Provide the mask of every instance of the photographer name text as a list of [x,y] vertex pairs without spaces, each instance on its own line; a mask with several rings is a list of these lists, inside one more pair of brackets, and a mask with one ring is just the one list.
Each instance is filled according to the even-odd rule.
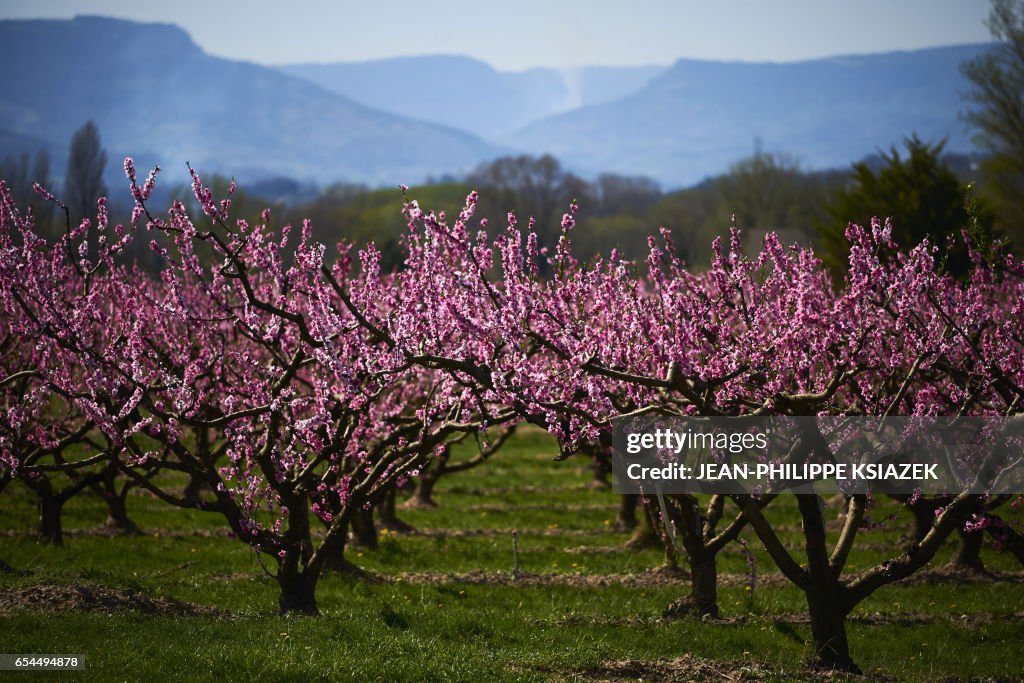
[[699,480],[703,481],[748,480],[754,479],[763,480],[812,481],[827,479],[855,481],[860,480],[918,481],[937,480],[936,465],[915,463],[874,463],[860,464],[838,463],[813,463],[795,464],[761,463],[753,464],[703,463],[693,467],[677,463],[672,463],[658,467],[645,466],[638,463],[631,463],[625,471],[631,480]]

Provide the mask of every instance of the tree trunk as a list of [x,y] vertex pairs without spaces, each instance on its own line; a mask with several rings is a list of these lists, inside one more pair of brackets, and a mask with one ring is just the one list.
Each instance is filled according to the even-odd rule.
[[912,506],[908,504],[908,508],[913,515],[914,523],[910,538],[906,538],[908,545],[913,546],[921,542],[932,528],[935,517],[935,511],[937,507],[945,507],[954,501],[951,496],[931,496],[919,498]]
[[704,553],[703,557],[698,561],[691,560],[691,590],[695,608],[699,617],[708,617],[714,619],[719,618],[719,610],[717,604],[717,571],[715,555],[710,553]]
[[934,508],[929,509],[924,505],[919,504],[909,507],[914,517],[913,537],[912,542],[916,544],[923,540],[933,524],[935,515]]
[[62,508],[65,501],[61,496],[55,495],[48,491],[40,491],[39,496],[39,511],[40,515],[39,534],[45,543],[59,547],[63,545],[62,519]]
[[125,485],[121,491],[117,490],[117,469],[112,467],[105,472],[103,481],[100,490],[107,504],[108,514],[104,524],[107,528],[115,529],[123,533],[130,534],[138,533],[138,527],[127,515],[126,503],[129,486]]
[[414,495],[402,505],[406,508],[436,508],[438,504],[432,499],[432,494],[438,478],[431,470],[425,469],[417,479]]
[[651,517],[652,513],[649,503],[642,506],[643,514],[639,515],[639,523],[635,528],[633,533],[626,545],[627,548],[635,550],[641,550],[652,548],[662,547],[662,541],[660,535],[655,531],[655,527]]
[[[681,544],[691,569],[691,593],[695,609],[700,618],[718,618],[716,551],[708,548],[703,538],[704,522],[697,499],[692,496],[667,496],[666,508],[676,531],[676,542]],[[670,538],[665,538],[666,547],[673,545]]]
[[611,472],[607,458],[596,456],[592,458],[592,479],[588,488],[597,489],[606,489],[612,487],[609,478]]
[[858,674],[862,673],[850,656],[845,626],[845,615],[834,596],[829,596],[819,589],[811,585],[806,592],[810,616],[815,651],[810,662],[811,669],[834,670]]
[[[212,467],[211,440],[210,429],[206,427],[199,427],[195,429],[196,447],[195,457],[203,466]],[[183,498],[191,502],[201,501],[202,491],[212,492],[209,484],[199,471],[192,470],[189,474],[189,478],[183,493]]]
[[104,525],[109,528],[115,529],[126,534],[135,534],[139,532],[137,525],[128,517],[126,507],[126,501],[124,496],[118,495],[115,491],[106,497],[108,509],[108,515]]
[[411,525],[398,518],[396,514],[396,508],[397,486],[391,485],[387,490],[378,504],[379,520],[381,527],[393,533],[412,533],[416,529]]
[[378,546],[378,538],[376,529],[373,520],[373,509],[371,507],[367,509],[360,508],[353,513],[350,524],[353,543],[368,549],[376,549]]
[[315,595],[315,591],[317,580],[314,574],[300,571],[296,568],[285,569],[288,563],[282,563],[279,567],[277,579],[280,591],[279,600],[279,613],[283,615],[291,613],[306,615],[318,615],[318,610]]
[[323,561],[318,561],[314,567],[311,563],[313,556],[312,539],[310,529],[310,514],[307,497],[291,493],[282,497],[282,508],[287,508],[287,525],[284,535],[284,549],[279,552],[277,579],[280,587],[279,610],[281,614],[293,613],[309,615],[316,615],[318,611],[315,595],[315,589]]
[[202,477],[197,474],[191,474],[188,482],[184,490],[183,496],[185,500],[192,501],[199,501],[201,498],[201,492],[207,487]]
[[638,524],[638,520],[636,512],[639,500],[639,495],[635,494],[623,494],[620,498],[620,504],[615,525],[615,529],[621,531],[626,531],[635,529]]
[[373,574],[362,569],[348,560],[345,555],[350,521],[341,522],[343,527],[330,545],[326,545],[321,549],[324,553],[324,568],[347,577],[365,580],[373,580]]
[[984,566],[980,553],[984,536],[982,531],[969,532],[959,529],[960,541],[958,549],[948,566],[954,568],[978,572],[984,571]]
[[810,668],[857,673],[861,672],[850,656],[845,627],[845,618],[848,611],[840,583],[829,562],[823,500],[815,494],[797,494],[797,501],[801,515],[807,558],[807,582],[803,588],[807,599],[814,643],[814,652],[809,662]]

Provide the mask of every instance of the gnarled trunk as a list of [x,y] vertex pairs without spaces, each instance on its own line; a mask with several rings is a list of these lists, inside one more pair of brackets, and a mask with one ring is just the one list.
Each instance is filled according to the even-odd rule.
[[39,519],[39,535],[45,543],[59,547],[63,545],[62,517],[62,509],[65,501],[64,497],[52,493],[47,485],[46,489],[38,491]]
[[620,496],[620,503],[616,519],[615,528],[622,531],[632,530],[636,528],[638,524],[638,520],[636,511],[639,501],[639,495],[635,494],[624,494]]
[[839,603],[832,591],[824,590],[820,587],[810,586],[806,592],[811,622],[812,636],[814,643],[814,653],[809,663],[812,669],[833,670],[860,674],[861,670],[851,658],[845,627],[845,616]]
[[416,486],[413,496],[402,505],[406,508],[436,508],[437,505],[432,496],[438,478],[433,471],[429,469],[425,469],[416,480]]
[[378,546],[378,537],[375,525],[373,519],[373,510],[371,506],[365,509],[361,508],[354,511],[350,519],[351,540],[355,544],[370,549],[376,549]]
[[639,515],[638,524],[635,528],[631,537],[626,544],[627,548],[635,550],[641,550],[663,546],[661,536],[656,532],[652,516],[652,512],[650,504],[642,504],[642,514]]
[[949,566],[954,568],[978,572],[984,571],[984,564],[980,555],[984,536],[982,530],[970,532],[959,529],[960,542],[956,554],[951,558]]
[[138,526],[128,517],[126,505],[127,495],[130,487],[126,484],[119,493],[116,483],[117,471],[114,467],[109,469],[105,476],[100,490],[107,504],[108,516],[104,523],[105,527],[129,534],[139,533]]
[[812,668],[860,673],[859,669],[850,656],[844,621],[848,610],[842,586],[830,563],[826,541],[826,533],[823,501],[819,496],[812,494],[797,494],[797,500],[802,519],[807,559],[807,584],[803,586],[810,613],[814,651],[809,664]]
[[283,562],[279,567],[277,579],[280,591],[279,598],[279,614],[285,614],[292,613],[306,615],[315,615],[319,614],[315,594],[317,579],[316,574],[307,570],[302,572],[294,566],[294,562]]
[[385,492],[377,505],[380,527],[394,533],[411,533],[415,531],[414,527],[406,522],[398,518],[396,512],[397,485],[391,485]]
[[201,491],[209,489],[202,477],[197,474],[192,474],[189,479],[184,490],[183,499],[190,501],[199,501],[201,498]]
[[609,478],[611,474],[610,462],[607,458],[595,455],[592,459],[592,478],[588,488],[599,489],[604,489],[611,488],[611,482]]
[[707,553],[698,561],[691,560],[691,585],[692,597],[697,614],[701,617],[708,617],[714,619],[719,618],[719,609],[717,603],[717,568],[714,554]]
[[[704,522],[697,500],[691,496],[681,496],[668,499],[666,509],[674,525],[677,541],[681,543],[691,570],[691,596],[698,615],[702,618],[718,618],[716,549],[707,546],[703,537]],[[666,547],[675,545],[666,538]]]
[[116,494],[106,498],[108,509],[108,515],[103,526],[114,529],[126,534],[131,534],[140,533],[137,525],[128,517],[126,507],[126,499],[122,496]]

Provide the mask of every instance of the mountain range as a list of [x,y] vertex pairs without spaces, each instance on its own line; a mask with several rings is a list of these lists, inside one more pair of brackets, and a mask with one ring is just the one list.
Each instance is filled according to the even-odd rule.
[[756,149],[789,154],[807,168],[840,167],[895,144],[914,132],[924,140],[948,139],[947,152],[972,152],[969,134],[961,120],[962,95],[968,88],[958,66],[989,48],[982,44],[785,63],[756,63],[680,60],[670,66],[547,68],[505,73],[468,57],[441,55],[331,64],[306,64],[270,67],[205,54],[180,27],[81,15],[71,20],[0,20],[0,156],[46,147],[54,156],[53,171],[62,171],[70,137],[88,118],[96,122],[111,160],[133,154],[141,166],[158,162],[167,169],[183,168],[186,159],[203,172],[231,173],[243,184],[281,175],[323,184],[340,181],[393,185],[466,172],[480,163],[508,154],[554,154],[570,169],[588,177],[604,172],[651,176],[667,188],[689,185],[721,172]]
[[958,67],[988,49],[988,45],[966,45],[883,54],[850,56],[793,63],[753,63],[680,60],[637,92],[620,99],[551,116],[495,140],[500,144],[534,153],[552,153],[571,167],[649,175],[670,186],[688,185],[726,169],[729,164],[752,153],[756,147],[788,154],[808,168],[845,167],[852,161],[898,144],[913,132],[925,141],[947,140],[947,152],[971,152],[969,131],[961,120],[962,96],[969,88]]
[[384,111],[461,129],[487,139],[510,134],[532,122],[582,106],[601,104],[632,94],[667,68],[662,66],[618,67],[584,67],[572,69],[535,68],[520,72],[502,72],[481,61],[458,55],[430,55],[418,57],[402,57],[361,62],[287,65],[279,68],[284,72],[307,79],[327,89]]
[[201,170],[224,172],[252,180],[275,174],[327,182],[341,180],[397,184],[402,177],[413,183],[440,171],[459,172],[507,151],[465,132],[383,112],[269,67],[212,57],[201,50],[184,31],[172,25],[139,23],[96,17],[78,17],[72,20],[1,21],[0,35],[0,139],[40,139],[68,144],[73,132],[90,118],[97,124],[111,160],[130,154],[148,163],[159,162],[167,169],[183,168],[187,160]]

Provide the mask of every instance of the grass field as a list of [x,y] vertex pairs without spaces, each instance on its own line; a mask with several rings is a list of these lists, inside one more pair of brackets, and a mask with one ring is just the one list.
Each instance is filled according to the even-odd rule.
[[[721,622],[664,618],[665,607],[689,592],[685,575],[659,571],[661,552],[624,550],[627,534],[612,530],[618,500],[612,492],[591,490],[585,461],[550,462],[556,448],[541,432],[525,432],[482,467],[442,480],[435,494],[439,509],[403,511],[402,517],[419,529],[417,535],[385,535],[377,551],[348,550],[348,559],[379,577],[373,582],[329,574],[318,584],[319,618],[277,616],[277,589],[246,545],[228,537],[218,516],[169,508],[149,496],[132,496],[128,511],[146,534],[139,536],[107,536],[96,532],[106,513],[96,497],[73,498],[65,510],[66,547],[43,546],[34,541],[34,498],[17,484],[0,496],[0,558],[24,573],[0,575],[0,653],[84,653],[86,672],[0,673],[0,680],[292,681],[549,680],[789,680],[803,676],[802,661],[810,654],[803,594],[783,581],[751,532],[743,534],[756,558],[757,583],[751,591],[746,556],[737,544],[719,556]],[[849,629],[853,656],[869,676],[892,680],[1024,680],[1024,577],[1012,557],[985,548],[983,558],[994,575],[966,580],[936,570],[878,592],[851,615]],[[881,530],[861,533],[850,567],[863,568],[888,556],[904,527],[892,524]],[[769,512],[794,551],[800,544],[799,517],[792,501],[784,501]],[[521,580],[513,580],[512,529],[519,530]],[[932,566],[945,564],[954,549],[952,543]]]

